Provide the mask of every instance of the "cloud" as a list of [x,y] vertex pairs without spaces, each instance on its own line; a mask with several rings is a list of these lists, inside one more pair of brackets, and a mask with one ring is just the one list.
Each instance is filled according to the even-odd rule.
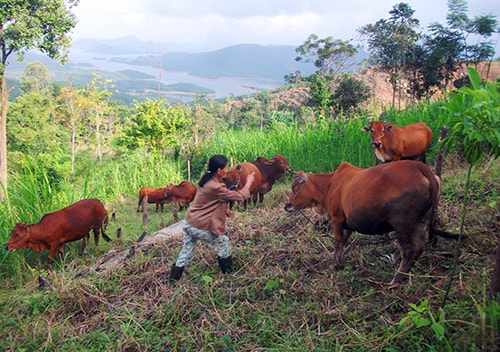
[[[188,0],[176,1],[154,0],[84,0],[74,10],[79,22],[73,32],[73,38],[115,38],[132,35],[142,40],[178,44],[189,44],[198,50],[215,49],[239,43],[301,45],[312,32],[321,37],[331,36],[335,39],[348,40],[357,36],[357,29],[366,24],[375,22],[380,19],[389,17],[389,12],[397,2],[393,0],[354,0],[348,1],[312,0]],[[433,22],[446,23],[447,1],[425,0],[407,1],[415,12],[414,17],[420,20],[422,28]],[[499,17],[499,8],[493,5],[491,0],[469,0],[469,18],[489,12]]]

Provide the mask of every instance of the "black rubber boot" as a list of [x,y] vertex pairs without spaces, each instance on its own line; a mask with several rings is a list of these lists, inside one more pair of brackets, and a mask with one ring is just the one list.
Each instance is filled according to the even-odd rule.
[[178,281],[181,277],[184,269],[184,267],[179,267],[174,264],[174,265],[171,270],[170,275],[169,282],[173,283],[174,282]]
[[218,263],[221,270],[224,274],[233,272],[232,271],[233,267],[232,257],[230,256],[226,258],[218,258]]

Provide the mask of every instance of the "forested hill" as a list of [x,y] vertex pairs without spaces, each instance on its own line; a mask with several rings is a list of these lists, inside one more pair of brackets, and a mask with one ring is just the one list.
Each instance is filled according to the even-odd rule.
[[[313,63],[302,63],[295,61],[297,55],[295,46],[287,45],[271,45],[265,46],[257,44],[240,44],[212,51],[196,52],[163,43],[145,42],[133,37],[126,37],[112,40],[78,40],[73,43],[73,52],[77,51],[91,53],[97,57],[107,58],[112,61],[129,64],[135,66],[151,66],[153,61],[159,62],[153,57],[161,57],[161,64],[164,70],[186,72],[193,75],[210,78],[227,77],[249,77],[271,79],[282,82],[284,76],[298,70],[306,74],[312,73],[315,69]],[[74,56],[74,60],[79,60],[78,56]]]
[[[306,74],[311,74],[314,70],[313,65],[296,62],[295,58],[297,55],[293,46],[265,46],[254,44],[241,44],[210,52],[193,53],[171,52],[162,54],[163,64],[169,70],[187,72],[193,75],[211,78],[226,77],[248,77],[272,79],[278,81],[282,81],[284,76],[298,70]],[[135,65],[151,65],[151,58],[147,56],[140,56],[129,62]]]

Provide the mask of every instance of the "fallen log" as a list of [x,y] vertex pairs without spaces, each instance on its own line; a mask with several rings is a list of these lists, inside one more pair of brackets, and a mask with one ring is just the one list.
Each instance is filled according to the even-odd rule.
[[110,250],[105,254],[94,264],[77,272],[76,277],[84,276],[90,272],[100,272],[110,268],[114,268],[130,257],[130,256],[138,251],[143,251],[148,249],[159,243],[163,243],[168,240],[175,237],[181,237],[183,233],[182,227],[182,223],[179,221],[148,236],[143,233],[137,242],[131,246],[127,247]]

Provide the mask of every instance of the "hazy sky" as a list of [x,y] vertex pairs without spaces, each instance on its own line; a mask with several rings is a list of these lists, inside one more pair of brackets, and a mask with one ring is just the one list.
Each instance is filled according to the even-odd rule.
[[[357,29],[366,24],[373,23],[380,19],[389,17],[389,12],[396,3],[407,2],[415,12],[414,17],[420,20],[420,25],[424,28],[433,21],[446,24],[447,0],[411,0],[407,1],[387,0],[352,0],[348,1],[328,0],[80,0],[80,4],[73,10],[79,20],[73,32],[73,39],[92,38],[116,38],[132,35],[142,40],[174,44],[173,47],[182,47],[197,51],[213,50],[240,43],[301,45],[312,32],[323,38],[329,36],[335,39],[348,40],[357,36]],[[494,14],[500,20],[500,0],[468,0],[468,14],[470,18],[484,14]],[[491,39],[496,43],[500,40],[497,35]]]

